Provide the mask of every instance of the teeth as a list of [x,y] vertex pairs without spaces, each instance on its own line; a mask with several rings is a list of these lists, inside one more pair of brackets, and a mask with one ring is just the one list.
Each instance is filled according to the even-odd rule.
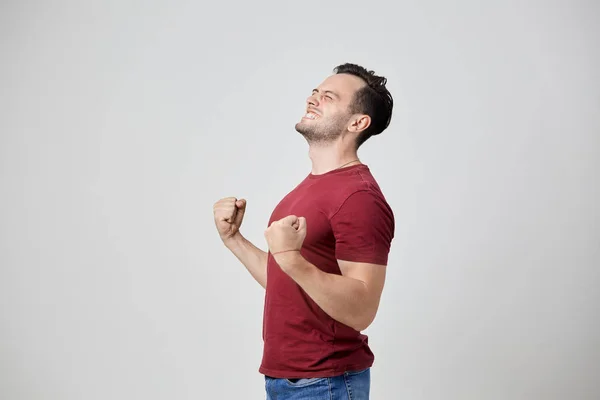
[[316,114],[312,113],[313,112],[309,112],[305,114],[305,117],[311,119],[316,119]]

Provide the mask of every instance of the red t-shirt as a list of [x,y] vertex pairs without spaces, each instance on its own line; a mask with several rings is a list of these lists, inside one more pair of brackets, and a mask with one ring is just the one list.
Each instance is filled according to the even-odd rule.
[[[289,215],[304,216],[307,223],[307,234],[301,250],[302,257],[327,273],[341,274],[337,260],[342,260],[387,265],[388,254],[394,234],[394,214],[366,164],[337,169],[321,175],[309,175],[276,206],[268,224]],[[374,357],[368,345],[368,337],[350,327],[335,320],[325,313],[288,275],[283,272],[269,252],[267,268],[267,284],[265,298],[263,328],[264,351],[259,373],[278,378],[330,377],[352,370],[361,370],[372,366]]]

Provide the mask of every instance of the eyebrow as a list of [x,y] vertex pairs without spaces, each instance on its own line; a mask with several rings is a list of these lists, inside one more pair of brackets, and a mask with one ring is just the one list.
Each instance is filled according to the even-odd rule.
[[[339,99],[339,94],[338,96],[335,92],[328,90],[326,90],[322,93],[330,94],[334,97]],[[319,93],[319,90],[315,88],[312,92],[314,93],[315,92]]]

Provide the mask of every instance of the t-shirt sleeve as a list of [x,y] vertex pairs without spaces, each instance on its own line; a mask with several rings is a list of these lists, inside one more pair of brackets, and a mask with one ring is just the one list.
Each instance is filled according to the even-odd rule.
[[331,217],[331,223],[336,242],[336,258],[342,260],[387,265],[391,243],[394,236],[395,223],[393,212],[383,197],[374,192],[366,190],[357,192],[349,196],[336,213]]

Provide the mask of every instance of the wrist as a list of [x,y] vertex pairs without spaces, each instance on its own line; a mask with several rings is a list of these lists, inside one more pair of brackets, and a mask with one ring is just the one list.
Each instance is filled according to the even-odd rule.
[[243,240],[243,237],[239,231],[237,231],[237,232],[230,236],[221,238],[223,242],[226,247],[230,248],[233,246],[239,245]]
[[293,250],[288,251],[284,251],[271,253],[273,257],[277,263],[284,272],[288,273],[292,270],[296,270],[303,264],[304,258],[299,250]]

